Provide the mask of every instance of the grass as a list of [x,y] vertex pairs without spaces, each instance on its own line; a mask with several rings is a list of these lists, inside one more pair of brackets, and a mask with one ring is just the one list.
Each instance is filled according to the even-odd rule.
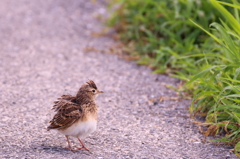
[[110,25],[114,25],[117,31],[121,33],[121,38],[125,44],[134,44],[135,48],[130,52],[136,52],[141,55],[141,59],[137,62],[140,64],[150,64],[156,73],[178,74],[180,68],[186,74],[192,73],[195,69],[195,65],[198,65],[204,55],[201,51],[199,54],[199,49],[203,47],[205,51],[212,48],[213,39],[209,38],[204,32],[199,29],[196,29],[195,25],[188,20],[193,19],[207,30],[210,23],[216,21],[220,21],[216,17],[220,16],[220,12],[216,15],[212,12],[213,8],[209,1],[193,0],[144,0],[146,1],[139,0],[133,1],[119,0],[122,6],[113,14],[113,18],[109,22]]
[[[202,71],[193,77],[188,83],[195,83],[196,88],[190,109],[192,113],[198,113],[206,115],[206,123],[210,123],[209,124],[208,130],[204,133],[208,134],[210,131],[212,134],[225,133],[225,137],[213,141],[221,141],[222,143],[229,144],[235,146],[235,153],[239,156],[238,152],[240,152],[240,91],[240,36],[239,11],[237,10],[240,6],[237,2],[233,0],[233,4],[219,2],[215,0],[210,0],[213,6],[215,6],[218,11],[223,14],[223,18],[220,23],[213,22],[210,26],[214,31],[215,35],[207,31],[202,28],[198,24],[194,24],[203,30],[218,43],[221,47],[221,53],[216,60],[219,64],[215,65],[211,65],[206,69]],[[220,4],[227,5],[233,7],[234,13],[232,14]]]
[[189,109],[193,115],[201,115],[206,117],[205,123],[196,123],[202,126],[208,126],[207,130],[203,132],[205,136],[220,134],[224,134],[224,137],[214,140],[213,142],[228,144],[233,145],[236,156],[240,150],[240,54],[240,21],[239,14],[240,4],[235,0],[216,1],[216,0],[203,1],[199,0],[147,0],[143,1],[139,0],[134,1],[120,0],[116,0],[120,5],[109,21],[110,25],[115,27],[119,33],[123,42],[127,45],[135,45],[128,54],[137,55],[141,57],[137,62],[140,64],[146,64],[151,66],[156,73],[166,73],[185,81],[185,89],[192,92],[192,103]]

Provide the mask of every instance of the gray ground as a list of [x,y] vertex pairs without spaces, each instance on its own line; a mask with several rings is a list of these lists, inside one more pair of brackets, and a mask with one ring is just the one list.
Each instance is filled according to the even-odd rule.
[[[53,158],[57,159],[66,158],[181,158],[237,158],[230,150],[231,147],[218,146],[200,143],[203,138],[195,126],[189,122],[189,115],[187,109],[189,105],[189,101],[168,100],[152,102],[148,101],[160,97],[176,97],[175,93],[162,85],[166,84],[175,85],[178,81],[163,75],[152,74],[148,68],[120,59],[116,56],[95,51],[91,52],[84,52],[85,47],[93,47],[99,50],[110,48],[115,43],[110,38],[104,37],[98,38],[91,36],[91,32],[99,32],[103,26],[96,18],[99,14],[107,14],[103,2],[94,3],[84,0],[1,0],[0,5],[0,96],[1,103],[0,108],[1,115],[0,122],[0,158]],[[99,117],[98,130],[87,138],[83,140],[91,152],[83,151],[72,152],[61,148],[66,146],[66,141],[64,136],[54,131],[46,132],[46,127],[53,114],[51,110],[52,102],[62,94],[75,94],[82,83],[89,79],[94,80],[100,89],[106,92],[97,98],[97,102],[99,106]],[[72,138],[74,145],[78,144],[77,140]]]

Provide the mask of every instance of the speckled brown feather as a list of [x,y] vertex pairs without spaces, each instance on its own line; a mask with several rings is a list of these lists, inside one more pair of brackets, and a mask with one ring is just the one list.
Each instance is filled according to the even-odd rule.
[[64,100],[59,100],[61,101],[57,101],[54,106],[55,111],[57,111],[53,118],[50,122],[51,123],[48,127],[48,130],[53,129],[63,129],[70,126],[77,120],[81,118],[82,114],[81,108],[79,108],[77,104]]
[[59,100],[54,102],[54,106],[53,106],[52,110],[58,111],[59,109],[65,105],[72,104],[76,104],[74,105],[78,104],[76,102],[76,97],[71,95],[62,95],[60,99],[59,97],[58,99]]

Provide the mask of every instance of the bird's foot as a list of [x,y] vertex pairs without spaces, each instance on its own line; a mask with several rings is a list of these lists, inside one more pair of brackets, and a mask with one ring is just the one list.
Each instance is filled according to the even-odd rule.
[[75,147],[80,150],[84,150],[91,151],[89,149],[84,146],[85,147]]

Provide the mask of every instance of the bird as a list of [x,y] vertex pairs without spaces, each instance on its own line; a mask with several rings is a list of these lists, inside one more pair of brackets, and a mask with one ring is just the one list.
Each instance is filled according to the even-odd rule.
[[98,108],[94,100],[101,93],[104,91],[99,91],[96,85],[93,80],[88,80],[88,82],[84,83],[79,89],[76,96],[68,95],[63,95],[54,102],[53,110],[57,113],[53,117],[49,123],[51,124],[47,128],[48,131],[54,129],[65,135],[68,145],[67,149],[73,151],[77,150],[71,146],[69,140],[69,136],[76,137],[80,143],[82,147],[76,147],[77,149],[91,151],[87,148],[86,148],[81,139],[85,137],[96,130],[97,126]]

